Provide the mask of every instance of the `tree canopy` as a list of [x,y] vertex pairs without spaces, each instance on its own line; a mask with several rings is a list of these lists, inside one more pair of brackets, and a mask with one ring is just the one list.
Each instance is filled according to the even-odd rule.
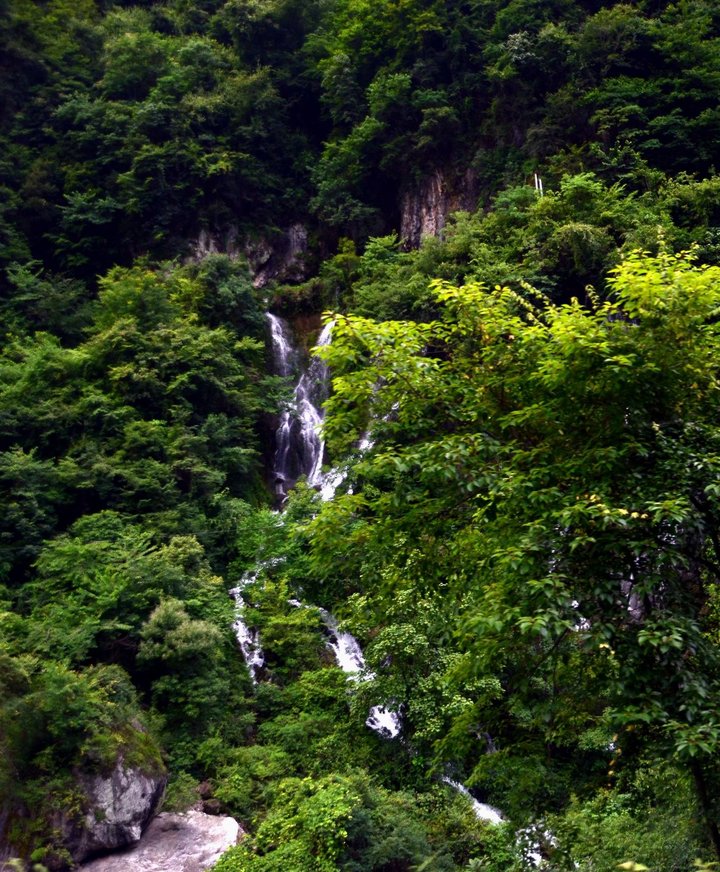
[[[389,603],[409,590],[455,602],[453,628],[462,657],[448,672],[453,683],[497,676],[502,686],[502,704],[492,695],[467,706],[440,744],[444,753],[456,744],[474,756],[481,750],[471,736],[479,730],[511,743],[514,729],[536,731],[551,755],[576,744],[581,734],[603,724],[619,733],[617,743],[690,762],[697,779],[714,778],[719,736],[716,635],[718,552],[717,456],[719,268],[695,266],[691,256],[662,252],[656,258],[635,253],[610,273],[610,299],[556,304],[530,288],[434,285],[441,316],[430,323],[382,322],[335,314],[334,341],[323,353],[335,374],[326,431],[338,451],[353,447],[369,425],[377,446],[351,465],[364,486],[329,503],[313,522],[315,559],[325,573],[341,548],[365,609],[372,608],[379,622]],[[492,779],[487,758],[473,759],[478,780]],[[393,652],[387,670],[402,671],[402,662]],[[586,673],[581,692],[576,678],[579,667]]]
[[[120,758],[170,777],[165,807],[233,814],[250,834],[219,863],[223,872],[402,872],[436,870],[614,872],[618,867],[683,872],[720,854],[720,663],[720,509],[717,363],[720,295],[720,178],[717,174],[720,12],[711,0],[20,0],[0,0],[0,847],[55,872],[72,868],[56,814],[84,821],[83,774],[109,771]],[[333,323],[331,344],[322,348],[332,381],[323,424],[327,500],[301,479],[281,507],[276,492],[276,427],[298,411],[294,380],[328,371],[308,362],[325,311]],[[278,376],[267,314],[285,318],[293,375]],[[263,648],[262,666],[248,673],[233,628],[240,610],[247,633]],[[377,705],[393,713],[399,734],[391,740],[367,728]],[[348,678],[333,651],[352,632],[359,672]],[[507,820],[495,828],[474,815],[471,800],[495,803]]]

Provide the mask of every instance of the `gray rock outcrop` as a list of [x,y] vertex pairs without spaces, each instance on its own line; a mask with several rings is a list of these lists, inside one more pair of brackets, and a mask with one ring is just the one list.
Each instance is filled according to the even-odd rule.
[[227,849],[237,844],[244,833],[234,818],[208,815],[198,811],[190,811],[183,814],[161,813],[150,823],[139,844],[114,855],[98,858],[81,865],[82,872],[203,872],[211,867]]
[[237,227],[231,226],[220,232],[204,229],[200,231],[197,237],[188,243],[189,253],[187,262],[199,263],[206,257],[217,254],[224,254],[234,260],[246,257],[255,287],[262,288],[274,280],[286,282],[298,282],[307,278],[308,231],[304,224],[296,223],[269,239],[265,237],[241,240]]
[[58,820],[64,841],[74,860],[79,862],[96,853],[109,851],[138,842],[144,829],[156,811],[163,795],[167,779],[163,773],[154,774],[132,767],[125,767],[121,757],[110,775],[78,775],[78,784],[86,798],[84,816]]
[[400,197],[401,224],[400,231],[401,240],[410,248],[417,248],[425,236],[438,236],[446,225],[449,215],[458,211],[473,211],[477,207],[478,195],[478,187],[476,175],[472,170],[468,170],[458,179],[451,182],[443,171],[437,170],[416,185],[405,190]]
[[308,231],[304,225],[297,223],[289,227],[281,236],[271,243],[264,240],[246,245],[246,252],[255,287],[263,288],[271,281],[298,282],[307,277],[306,257],[308,249]]
[[190,244],[190,254],[189,261],[198,262],[211,255],[218,254],[224,254],[233,259],[238,259],[243,253],[239,242],[238,229],[232,225],[223,233],[213,233],[206,229],[202,229],[196,238]]

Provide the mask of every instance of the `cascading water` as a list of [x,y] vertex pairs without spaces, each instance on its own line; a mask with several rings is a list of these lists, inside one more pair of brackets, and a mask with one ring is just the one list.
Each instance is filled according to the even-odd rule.
[[[324,444],[320,430],[323,419],[322,404],[327,396],[328,371],[324,362],[315,355],[300,374],[294,389],[292,402],[280,413],[276,436],[276,447],[273,464],[273,477],[279,505],[285,501],[288,492],[300,476],[305,475],[309,485],[319,487],[324,500],[332,499],[336,489],[347,476],[344,470],[331,470],[323,478],[322,471]],[[245,623],[242,614],[244,606],[242,595],[245,586],[255,581],[264,569],[278,562],[273,560],[259,563],[254,570],[245,574],[238,586],[230,592],[239,608],[234,628],[253,683],[257,682],[265,660],[258,634]],[[367,672],[364,655],[356,639],[349,633],[340,630],[334,616],[320,608],[320,614],[328,632],[328,647],[334,654],[337,664],[350,679],[356,681],[371,681],[375,674]],[[299,368],[299,356],[293,345],[290,329],[284,320],[268,312],[274,374],[287,378],[297,375]],[[402,724],[399,714],[382,706],[373,706],[365,724],[382,738],[393,739],[400,735]],[[503,814],[492,806],[479,802],[463,784],[445,776],[441,780],[468,799],[477,818],[495,825],[504,822]],[[526,842],[524,854],[538,867],[542,862],[541,854],[529,838],[529,833],[523,833]],[[329,345],[332,325],[327,324],[318,338],[317,346]],[[361,455],[373,448],[373,441],[367,432],[357,448]],[[299,600],[289,600],[294,607],[305,607]]]
[[283,562],[283,558],[273,558],[259,562],[252,570],[243,574],[239,584],[228,593],[236,602],[236,619],[232,625],[253,684],[257,684],[258,676],[265,663],[265,657],[262,649],[258,632],[250,627],[244,620],[244,612],[245,602],[242,595],[246,587],[256,581],[261,573],[269,567],[278,565]]
[[[365,672],[365,659],[360,645],[352,634],[339,629],[336,619],[324,608],[317,609],[328,632],[327,647],[333,652],[337,665],[353,681],[368,681],[374,678],[374,674]],[[382,706],[372,706],[365,724],[381,737],[388,739],[396,738],[401,732],[401,720],[398,714]],[[312,608],[295,599],[290,599],[287,603],[296,608]]]
[[[323,501],[331,501],[334,497],[339,487],[347,479],[347,468],[331,468],[322,478],[320,491]],[[361,439],[357,447],[357,451],[360,456],[371,450],[375,443],[366,432]],[[353,493],[351,486],[346,492]]]
[[266,313],[271,333],[271,349],[275,374],[287,377],[292,376],[297,366],[296,355],[290,336],[288,325],[284,320],[270,313]]
[[[309,485],[322,485],[322,464],[324,452],[324,442],[319,431],[323,419],[322,404],[327,397],[328,368],[320,358],[313,356],[307,368],[301,373],[294,390],[292,402],[280,413],[276,436],[276,449],[273,464],[273,475],[276,495],[280,506],[285,501],[288,491],[301,475],[306,475]],[[242,594],[245,587],[255,581],[262,570],[278,561],[263,561],[242,577],[239,585],[230,591],[237,605],[236,618],[233,627],[252,680],[256,684],[265,661],[258,633],[247,625],[243,617],[244,605]],[[299,356],[293,344],[290,330],[285,320],[267,312],[270,333],[273,370],[275,374],[289,379],[298,372]],[[316,345],[326,345],[330,342],[332,323],[322,329]]]
[[[357,641],[350,633],[340,630],[334,617],[324,609],[320,609],[320,615],[329,633],[330,639],[328,646],[333,652],[338,665],[351,679],[365,681],[371,680],[375,677],[373,673],[366,673],[364,655]],[[401,730],[401,720],[398,714],[382,706],[373,706],[370,710],[366,723],[368,727],[382,737],[391,739],[397,737]]]
[[329,639],[328,646],[333,653],[340,669],[346,674],[356,676],[365,669],[365,662],[363,653],[356,639],[349,633],[340,630],[336,620],[327,610],[320,608],[319,611],[322,619],[329,633]]
[[[318,357],[313,355],[307,368],[301,373],[295,386],[291,403],[281,412],[276,434],[276,447],[273,464],[273,478],[276,495],[280,503],[284,501],[289,490],[301,475],[305,475],[310,486],[319,486],[322,482],[322,467],[324,452],[324,442],[319,430],[323,420],[322,404],[327,396],[327,365]],[[286,321],[268,312],[274,373],[287,378],[297,373],[299,357],[293,346],[290,331]],[[330,343],[332,325],[328,324],[322,330],[316,342],[319,347]]]
[[474,814],[479,820],[483,820],[493,824],[501,824],[505,819],[501,812],[492,806],[480,802],[474,798],[468,789],[464,785],[445,776],[443,776],[441,780],[471,801]]
[[232,625],[253,684],[257,683],[259,671],[263,668],[265,660],[257,631],[250,628],[244,619],[243,615],[245,603],[242,596],[245,586],[257,578],[258,570],[244,575],[239,585],[228,592],[235,601],[236,605],[236,620]]
[[[535,824],[517,831],[515,837],[517,847],[526,862],[537,869],[546,868],[543,852],[543,846],[555,847],[557,843],[555,838],[542,824]],[[484,821],[492,825],[499,825],[507,821],[502,812],[493,806],[481,802],[474,797],[465,785],[444,775],[440,780],[465,797],[471,802],[474,815],[479,820]]]
[[[292,442],[292,413],[290,408],[285,408],[281,411],[276,434],[276,449],[273,464],[273,473],[276,495],[281,500],[287,496],[288,486],[286,482],[286,475],[290,465],[290,450]],[[296,364],[296,355],[290,337],[289,330],[286,323],[281,319],[267,312],[267,316],[270,326],[273,369],[275,374],[287,378],[292,377]]]

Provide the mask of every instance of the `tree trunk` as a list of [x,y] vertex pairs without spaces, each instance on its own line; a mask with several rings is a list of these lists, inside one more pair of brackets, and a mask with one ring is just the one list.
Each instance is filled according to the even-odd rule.
[[720,859],[720,831],[713,812],[713,804],[710,798],[704,773],[701,764],[694,760],[690,763],[690,767],[694,780],[699,801],[701,805],[712,844],[719,861]]

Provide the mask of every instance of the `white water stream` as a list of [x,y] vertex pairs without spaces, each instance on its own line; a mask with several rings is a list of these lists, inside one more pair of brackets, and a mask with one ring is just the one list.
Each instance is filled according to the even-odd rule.
[[244,588],[252,579],[242,582],[237,586],[229,591],[231,597],[236,601],[236,617],[233,628],[253,684],[257,684],[258,674],[263,667],[265,662],[264,654],[261,646],[258,632],[250,627],[245,621],[243,616],[245,603],[242,596]]
[[[332,469],[323,476],[322,471],[324,444],[320,430],[323,419],[322,404],[327,395],[328,374],[326,364],[314,356],[305,370],[300,372],[293,394],[293,401],[279,414],[273,470],[276,493],[281,504],[286,499],[288,491],[303,474],[310,485],[318,487],[324,501],[332,499],[346,475],[345,471]],[[237,587],[230,591],[237,604],[237,618],[233,626],[253,683],[257,682],[265,661],[258,633],[247,625],[243,618],[244,602],[242,594],[245,587],[255,581],[263,570],[280,561],[270,560],[258,564],[255,569],[245,574]],[[363,652],[354,636],[340,629],[335,618],[324,609],[318,609],[328,632],[328,648],[333,652],[336,662],[350,680],[359,682],[371,680],[376,676],[367,670]],[[299,361],[287,323],[280,318],[268,313],[275,375],[289,378],[298,374]],[[402,723],[399,714],[383,706],[373,706],[365,724],[382,738],[393,739],[401,733]],[[476,817],[493,825],[501,824],[505,819],[501,811],[477,800],[463,784],[444,775],[441,780],[470,801]],[[525,847],[525,856],[538,868],[543,862],[536,843],[531,843]],[[330,343],[332,325],[328,323],[320,334],[317,344],[321,346]],[[361,454],[371,449],[374,444],[367,433],[358,447]],[[521,834],[528,842],[530,831],[521,831],[518,835],[519,843]],[[307,607],[297,600],[289,600],[294,607]]]
[[[277,498],[281,505],[287,497],[287,493],[301,475],[306,475],[309,484],[316,485],[321,481],[324,444],[319,430],[323,418],[322,405],[327,389],[327,367],[319,358],[313,357],[308,366],[298,377],[291,403],[281,411],[275,436],[276,446],[273,464],[273,476]],[[257,683],[259,674],[266,663],[258,632],[250,627],[244,619],[245,603],[242,594],[246,587],[256,581],[262,571],[279,561],[270,560],[261,562],[244,574],[238,585],[229,592],[236,604],[236,618],[233,628],[253,683]],[[274,374],[289,379],[298,374],[299,360],[288,324],[276,315],[266,313],[270,330],[271,350]],[[318,345],[329,344],[332,327],[328,323],[318,338]]]
[[[324,609],[320,609],[321,617],[330,635],[330,640],[328,647],[333,651],[337,664],[350,679],[358,681],[368,681],[374,679],[375,675],[365,671],[366,664],[362,650],[354,636],[347,632],[339,629],[336,619]],[[401,732],[401,720],[399,714],[383,706],[373,706],[370,710],[366,723],[368,727],[382,737],[390,739],[396,738]]]
[[502,813],[497,809],[490,805],[482,803],[473,797],[469,790],[464,785],[445,776],[443,776],[441,780],[471,801],[474,813],[479,820],[483,820],[496,825],[501,823],[506,820]]
[[[292,401],[281,411],[275,436],[276,448],[273,463],[273,478],[277,497],[282,502],[299,477],[305,475],[309,486],[320,486],[322,482],[322,467],[324,452],[324,444],[320,429],[324,417],[322,407],[327,391],[327,366],[318,356],[313,356],[308,365],[299,375],[293,393]],[[293,345],[291,332],[287,323],[277,316],[267,313],[270,329],[274,374],[288,378],[298,374],[298,355]],[[331,322],[322,329],[317,341],[317,346],[329,345],[332,327]]]

